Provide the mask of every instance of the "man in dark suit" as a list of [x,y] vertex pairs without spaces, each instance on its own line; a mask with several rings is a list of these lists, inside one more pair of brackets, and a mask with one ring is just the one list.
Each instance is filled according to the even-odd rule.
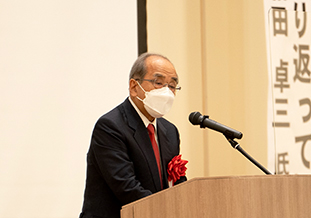
[[[172,158],[179,154],[179,146],[180,142],[178,130],[174,125],[162,117],[169,109],[173,101],[177,90],[179,90],[178,83],[178,77],[173,65],[166,57],[156,54],[145,53],[138,57],[131,70],[129,84],[129,97],[121,104],[100,118],[97,122],[94,128],[90,147],[87,156],[87,175],[83,207],[80,218],[102,217],[113,218],[119,218],[121,206],[168,188],[168,182],[167,167]],[[186,177],[182,176],[175,184],[186,181]],[[148,124],[153,124],[150,129]]]

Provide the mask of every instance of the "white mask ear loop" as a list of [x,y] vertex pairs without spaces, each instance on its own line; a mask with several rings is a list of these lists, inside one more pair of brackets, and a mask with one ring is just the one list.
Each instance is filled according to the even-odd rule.
[[[143,91],[145,94],[146,96],[146,91],[145,91],[137,80],[136,81],[139,86]],[[137,98],[138,99],[143,102],[143,101],[140,97],[136,96]]]

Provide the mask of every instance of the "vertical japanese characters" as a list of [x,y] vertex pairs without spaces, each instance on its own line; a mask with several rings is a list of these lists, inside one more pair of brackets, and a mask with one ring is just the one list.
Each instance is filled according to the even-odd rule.
[[311,173],[310,165],[311,157],[311,87],[310,55],[311,33],[311,12],[306,11],[307,6],[305,2],[299,4],[294,2],[292,11],[284,7],[273,7],[269,13],[270,29],[271,74],[272,79],[273,105],[273,114],[274,116],[272,124],[275,133],[276,151],[276,170],[278,174],[301,173]]

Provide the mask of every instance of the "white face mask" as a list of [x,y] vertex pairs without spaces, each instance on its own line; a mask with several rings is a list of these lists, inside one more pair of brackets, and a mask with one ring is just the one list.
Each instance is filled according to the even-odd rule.
[[147,111],[151,116],[155,118],[159,118],[163,116],[170,110],[172,106],[174,101],[174,97],[175,97],[172,91],[166,86],[159,89],[154,89],[148,92],[145,91],[138,82],[137,82],[140,87],[145,93],[145,97],[143,100],[141,99],[137,96],[138,99],[144,103],[144,106]]

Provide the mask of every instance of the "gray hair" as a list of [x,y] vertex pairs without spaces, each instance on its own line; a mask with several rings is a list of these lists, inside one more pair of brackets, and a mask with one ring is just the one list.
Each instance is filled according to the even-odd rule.
[[160,57],[169,61],[170,63],[170,60],[166,57],[162,55],[154,53],[144,53],[140,55],[134,63],[131,69],[129,77],[129,80],[132,79],[140,80],[144,79],[144,78],[147,73],[147,67],[145,63],[147,58],[151,56],[155,56]]

